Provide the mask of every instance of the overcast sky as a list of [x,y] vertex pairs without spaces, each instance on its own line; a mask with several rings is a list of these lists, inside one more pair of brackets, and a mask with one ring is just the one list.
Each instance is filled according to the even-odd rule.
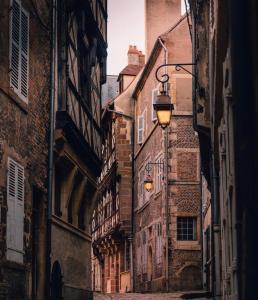
[[127,65],[127,53],[129,45],[136,45],[138,49],[143,51],[143,53],[145,52],[144,23],[144,0],[108,0],[108,50],[107,73],[109,75],[118,75],[121,70]]

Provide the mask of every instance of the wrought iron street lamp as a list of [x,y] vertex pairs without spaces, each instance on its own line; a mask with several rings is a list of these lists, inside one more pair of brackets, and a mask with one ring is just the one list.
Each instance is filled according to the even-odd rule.
[[145,167],[146,172],[147,170],[147,175],[144,181],[144,189],[149,192],[154,189],[154,185],[153,180],[150,175],[150,171],[152,170],[152,165],[157,165],[162,167],[162,172],[164,172],[164,163],[163,161],[161,162],[148,162],[146,166]]
[[148,174],[145,180],[144,181],[144,189],[148,191],[148,192],[152,190],[153,190],[154,186],[153,181],[150,175]]
[[161,68],[169,66],[175,66],[175,71],[179,71],[182,69],[193,76],[195,76],[193,74],[184,67],[182,66],[192,66],[196,64],[188,63],[183,63],[181,64],[163,64],[158,67],[155,74],[157,81],[158,81],[163,84],[162,85],[162,89],[161,93],[157,97],[156,103],[153,104],[153,107],[156,112],[159,125],[164,129],[169,125],[172,115],[172,111],[174,108],[173,104],[171,102],[171,98],[167,93],[166,88],[165,90],[165,85],[169,80],[169,76],[170,75],[166,74],[161,75],[161,78],[158,77],[158,73]]
[[169,95],[168,96],[165,90],[163,90],[160,95],[157,96],[156,104],[155,102],[153,105],[153,107],[156,112],[159,125],[164,129],[169,125],[171,119],[172,113],[172,111],[174,108],[173,104],[171,103],[171,99]]

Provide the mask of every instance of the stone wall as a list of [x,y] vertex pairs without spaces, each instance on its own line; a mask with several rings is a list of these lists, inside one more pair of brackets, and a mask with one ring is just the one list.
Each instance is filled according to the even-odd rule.
[[[29,22],[29,88],[28,103],[22,100],[10,87],[9,46],[9,35],[10,1],[3,0],[0,5],[2,16],[0,19],[1,30],[0,39],[1,48],[0,53],[1,58],[0,69],[0,150],[1,155],[0,160],[0,201],[1,213],[0,236],[0,257],[2,273],[0,279],[7,282],[9,293],[8,299],[17,299],[18,294],[21,299],[30,299],[32,290],[32,257],[37,254],[32,252],[32,211],[33,191],[38,190],[44,195],[46,191],[48,140],[47,130],[49,121],[48,117],[49,99],[49,64],[50,60],[49,43],[49,36],[47,30],[43,27],[41,21],[48,29],[48,9],[45,5],[45,1],[36,1],[41,9],[39,13],[41,20],[35,15],[35,11],[30,1],[26,0],[22,1],[23,7],[30,13]],[[8,207],[7,202],[7,165],[8,157],[12,158],[24,167],[25,173],[24,216],[24,263],[22,264],[6,261],[5,257],[6,251],[6,229],[8,225],[6,216]],[[42,197],[37,201],[44,201]],[[43,296],[43,290],[41,292]]]

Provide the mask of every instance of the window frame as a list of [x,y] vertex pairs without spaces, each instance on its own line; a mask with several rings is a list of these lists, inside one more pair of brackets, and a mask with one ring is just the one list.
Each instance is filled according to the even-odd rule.
[[[17,96],[28,105],[29,91],[29,50],[30,16],[29,12],[22,6],[21,0],[10,0],[10,9],[9,32],[9,59],[10,79],[9,77],[10,82],[10,86]],[[14,2],[18,3],[19,9],[19,45],[13,38],[13,12]],[[17,72],[18,80],[17,84],[18,88],[14,85],[12,76],[13,68],[13,43],[15,44],[18,50],[18,61]],[[23,50],[22,45],[23,36],[22,29],[22,13],[27,17],[27,30],[26,35],[27,33],[26,40],[27,43],[26,48],[26,54]],[[27,97],[23,93],[23,83],[22,85],[23,72],[22,61],[24,57],[26,60],[26,72],[27,70],[25,86],[26,84],[26,91]]]
[[[176,234],[177,232],[176,238],[177,236],[177,241],[197,241],[197,217],[195,216],[177,216],[176,225],[177,225],[177,229]],[[192,228],[190,228],[190,224],[189,222],[191,218],[192,224]],[[191,234],[190,232],[189,234],[189,230],[192,230]],[[185,221],[187,223],[182,223]],[[192,236],[192,238],[189,237]],[[181,225],[180,227],[178,226]]]
[[[159,94],[160,94],[159,91],[159,87],[155,87],[157,88],[152,89],[152,95],[151,99],[152,97],[151,113],[151,121],[155,122],[157,120],[157,116],[155,111],[153,105],[154,104],[156,103],[156,99]],[[156,92],[156,96],[155,94]]]
[[[144,142],[144,138],[145,124],[145,110],[140,116],[139,114],[137,121],[138,121],[137,128],[137,142],[138,144],[142,144]],[[140,122],[142,122],[142,126],[140,126]]]

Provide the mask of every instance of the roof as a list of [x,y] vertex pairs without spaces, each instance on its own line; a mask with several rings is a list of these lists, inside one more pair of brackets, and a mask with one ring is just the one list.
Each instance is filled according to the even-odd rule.
[[143,66],[130,64],[126,66],[119,74],[119,76],[122,75],[128,75],[135,76],[139,73]]

